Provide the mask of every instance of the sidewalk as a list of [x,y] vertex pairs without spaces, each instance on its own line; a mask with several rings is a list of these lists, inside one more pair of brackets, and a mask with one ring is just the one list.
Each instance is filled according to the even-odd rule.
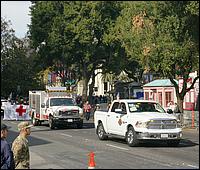
[[194,133],[198,133],[199,135],[199,128],[194,127],[196,128],[187,127],[183,127],[182,130],[186,132]]

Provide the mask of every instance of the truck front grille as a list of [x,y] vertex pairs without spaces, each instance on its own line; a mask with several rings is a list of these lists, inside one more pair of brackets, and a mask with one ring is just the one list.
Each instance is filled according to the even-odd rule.
[[177,124],[176,120],[151,120],[148,124],[147,128],[150,129],[173,129],[177,128]]
[[78,115],[79,111],[77,110],[78,111],[74,110],[75,111],[72,110],[70,111],[63,111],[65,112],[61,111],[60,110],[59,115],[66,116],[73,116]]

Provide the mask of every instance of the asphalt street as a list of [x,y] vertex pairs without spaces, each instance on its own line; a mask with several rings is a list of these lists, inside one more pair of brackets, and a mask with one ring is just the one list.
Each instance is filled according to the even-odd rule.
[[[36,126],[32,128],[32,134],[28,137],[30,146],[31,166],[32,169],[88,169],[88,162],[89,158],[88,154],[92,151],[94,152],[95,156],[96,169],[172,169],[199,169],[199,129],[183,129],[183,138],[178,147],[170,147],[163,143],[153,142],[143,143],[136,147],[129,147],[124,140],[113,138],[103,141],[99,140],[95,132],[93,121],[92,119],[88,121],[84,120],[84,125],[82,129],[77,129],[74,127],[69,127],[60,129],[50,130],[47,124],[43,124],[40,126]],[[21,121],[1,121],[10,126],[8,141],[11,143],[18,134],[17,124]]]

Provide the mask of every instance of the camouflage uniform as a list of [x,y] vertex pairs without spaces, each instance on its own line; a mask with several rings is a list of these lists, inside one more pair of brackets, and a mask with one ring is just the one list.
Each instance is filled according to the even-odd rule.
[[[15,169],[30,169],[30,158],[28,142],[27,138],[20,135],[14,140],[14,141],[12,145],[12,149],[14,157],[15,165]],[[25,128],[26,129],[31,127],[34,125],[30,125],[29,122],[22,122],[18,124],[18,128],[20,131]]]
[[15,169],[30,169],[30,159],[29,150],[28,141],[27,139],[22,137],[19,135],[14,141],[12,145],[12,147],[15,163]]

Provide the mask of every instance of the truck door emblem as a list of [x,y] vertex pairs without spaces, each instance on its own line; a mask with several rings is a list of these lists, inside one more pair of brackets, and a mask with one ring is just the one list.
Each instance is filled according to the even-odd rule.
[[121,127],[122,122],[121,117],[118,121],[118,123]]

